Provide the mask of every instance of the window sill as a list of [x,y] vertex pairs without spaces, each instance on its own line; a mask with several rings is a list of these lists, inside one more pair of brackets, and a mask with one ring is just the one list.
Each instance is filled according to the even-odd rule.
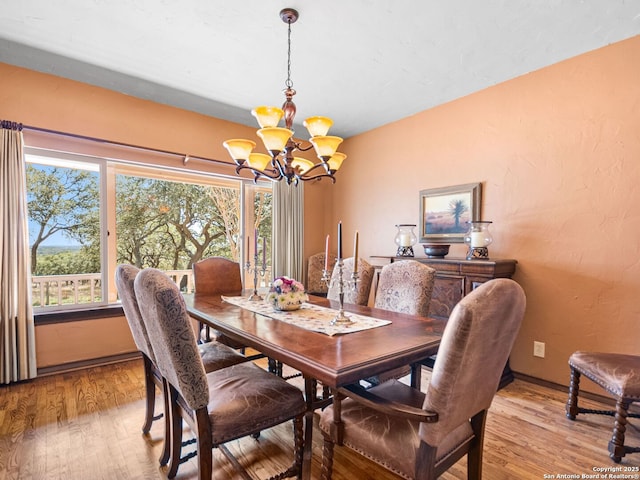
[[103,307],[83,310],[49,312],[34,314],[34,320],[35,326],[63,323],[79,321],[92,320],[123,316],[124,314],[121,305],[111,305]]

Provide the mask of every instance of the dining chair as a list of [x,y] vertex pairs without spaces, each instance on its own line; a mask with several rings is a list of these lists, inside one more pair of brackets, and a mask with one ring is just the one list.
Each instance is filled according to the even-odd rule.
[[[358,260],[358,280],[354,289],[348,287],[344,289],[344,303],[366,306],[368,304],[370,292],[374,274],[374,267],[364,260],[360,258]],[[327,299],[338,301],[340,288],[338,284],[339,276],[339,270],[336,263],[333,269],[327,295]],[[351,279],[354,267],[354,260],[352,256],[343,260],[343,281],[346,282]]]
[[337,257],[331,254],[329,256],[329,261],[325,264],[325,252],[321,252],[310,256],[307,263],[307,280],[306,289],[308,294],[325,297],[327,296],[328,286],[326,282],[322,280],[323,273],[326,264],[328,266],[328,270],[332,271],[334,265]]
[[[429,308],[434,284],[436,271],[432,268],[417,261],[408,260],[398,261],[384,266],[380,272],[374,306],[381,309],[402,313],[427,317],[429,312]],[[368,383],[375,385],[390,379],[403,377],[412,372],[412,367],[407,365],[392,370],[376,376],[365,379]],[[415,386],[419,385],[418,380],[420,367],[416,366],[413,374],[416,378],[412,380]]]
[[[293,420],[294,430],[294,459],[290,467],[275,478],[299,476],[301,472],[303,445],[303,420],[306,406],[301,390],[250,362],[241,363],[214,372],[206,373],[197,350],[196,338],[191,327],[184,299],[177,287],[166,274],[156,269],[147,268],[141,271],[136,278],[134,285],[137,298],[159,368],[167,385],[171,415],[171,430],[174,435],[182,431],[182,424],[185,420],[195,436],[199,480],[211,479],[213,467],[212,462],[212,448],[218,447],[223,454],[228,457],[233,466],[243,471],[238,461],[224,444],[232,440],[256,434],[265,429]],[[180,458],[182,445],[180,441],[172,441],[172,458]],[[177,472],[169,468],[168,477],[173,478]]]
[[424,393],[395,379],[366,390],[357,384],[338,389],[334,393],[334,403],[320,414],[319,426],[324,438],[322,469],[322,480],[331,480],[334,444],[344,445],[406,479],[429,480],[437,478],[461,458],[467,457],[468,479],[481,480],[484,431],[487,413],[497,389],[502,372],[520,327],[524,313],[526,300],[522,288],[513,280],[501,278],[489,281],[478,287],[457,304],[447,322],[429,383]]
[[[119,298],[136,347],[142,355],[144,371],[146,404],[144,421],[142,429],[144,434],[148,434],[151,428],[152,422],[165,416],[165,431],[168,432],[168,417],[161,414],[155,416],[156,387],[162,392],[162,377],[159,371],[155,367],[156,361],[150,343],[147,332],[142,320],[133,288],[133,282],[140,269],[132,265],[118,265],[115,271],[115,282]],[[161,457],[161,463],[168,461],[168,443],[164,442],[166,450]]]
[[[618,464],[626,454],[640,452],[640,447],[632,447],[625,444],[625,434],[629,418],[640,418],[640,414],[629,413],[629,407],[632,403],[640,401],[640,356],[629,354],[576,351],[569,358],[570,373],[569,395],[566,407],[566,416],[571,420],[575,420],[578,414],[596,414],[614,416],[613,435],[608,445],[609,457]],[[602,410],[582,408],[578,406],[579,387],[581,375],[594,382],[616,399],[615,410],[607,409]]]
[[[217,256],[204,259],[194,263],[192,267],[195,293],[214,294],[241,295],[243,288],[240,264],[229,259]],[[244,347],[218,331],[214,331],[208,326],[199,321],[199,331],[200,339],[205,342],[215,340],[243,351]]]
[[[145,418],[142,430],[145,435],[149,433],[153,421],[164,417],[165,422],[164,445],[160,460],[161,465],[166,465],[170,460],[170,446],[171,436],[167,402],[168,402],[162,376],[158,368],[148,332],[142,317],[134,290],[134,281],[140,271],[137,267],[127,264],[117,265],[115,272],[115,283],[125,316],[129,325],[136,347],[142,354],[144,370],[146,407]],[[205,370],[209,372],[235,364],[247,361],[245,357],[232,348],[216,342],[212,342],[198,346],[198,353],[202,360]],[[164,414],[155,415],[156,386],[163,395],[164,405]]]

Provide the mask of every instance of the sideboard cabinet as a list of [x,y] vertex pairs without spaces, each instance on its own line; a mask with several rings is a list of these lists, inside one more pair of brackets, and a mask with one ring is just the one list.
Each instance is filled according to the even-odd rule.
[[[467,260],[463,258],[441,258],[411,257],[379,256],[372,256],[371,259],[381,259],[390,262],[405,260],[415,260],[425,264],[436,270],[436,274],[430,307],[429,316],[446,319],[449,317],[456,304],[467,294],[482,283],[495,278],[511,278],[515,270],[517,260],[510,259]],[[513,381],[513,375],[507,362],[500,384],[500,388]]]
[[421,257],[372,256],[371,259],[385,259],[391,262],[405,260],[415,260],[425,264],[436,270],[436,275],[430,307],[429,316],[446,319],[450,316],[451,312],[460,299],[482,283],[495,278],[511,278],[515,270],[517,261],[510,259],[480,260],[468,260],[461,258],[447,258],[437,259]]

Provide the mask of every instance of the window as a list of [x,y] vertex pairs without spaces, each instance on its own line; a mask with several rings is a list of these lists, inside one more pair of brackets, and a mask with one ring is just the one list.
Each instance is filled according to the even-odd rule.
[[27,152],[27,181],[34,308],[38,311],[80,309],[117,302],[113,276],[116,265],[124,263],[161,269],[173,278],[183,291],[192,291],[192,264],[208,256],[222,256],[239,262],[243,257],[243,232],[258,229],[267,246],[266,262],[270,271],[271,219],[271,184],[251,185],[241,180],[181,171],[170,171],[95,158],[65,156],[55,153],[34,155]]
[[26,168],[29,221],[29,237],[31,252],[31,271],[33,279],[32,295],[34,307],[61,307],[80,304],[102,304],[104,296],[101,275],[100,186],[100,163],[80,162],[63,157],[54,158],[28,155]]

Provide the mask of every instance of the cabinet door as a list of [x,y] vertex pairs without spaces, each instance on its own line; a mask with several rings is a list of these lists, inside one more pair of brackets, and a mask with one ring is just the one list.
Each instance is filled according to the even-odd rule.
[[430,304],[429,315],[435,317],[448,318],[455,305],[460,301],[463,296],[465,277],[441,275],[436,274],[433,290],[432,297]]

